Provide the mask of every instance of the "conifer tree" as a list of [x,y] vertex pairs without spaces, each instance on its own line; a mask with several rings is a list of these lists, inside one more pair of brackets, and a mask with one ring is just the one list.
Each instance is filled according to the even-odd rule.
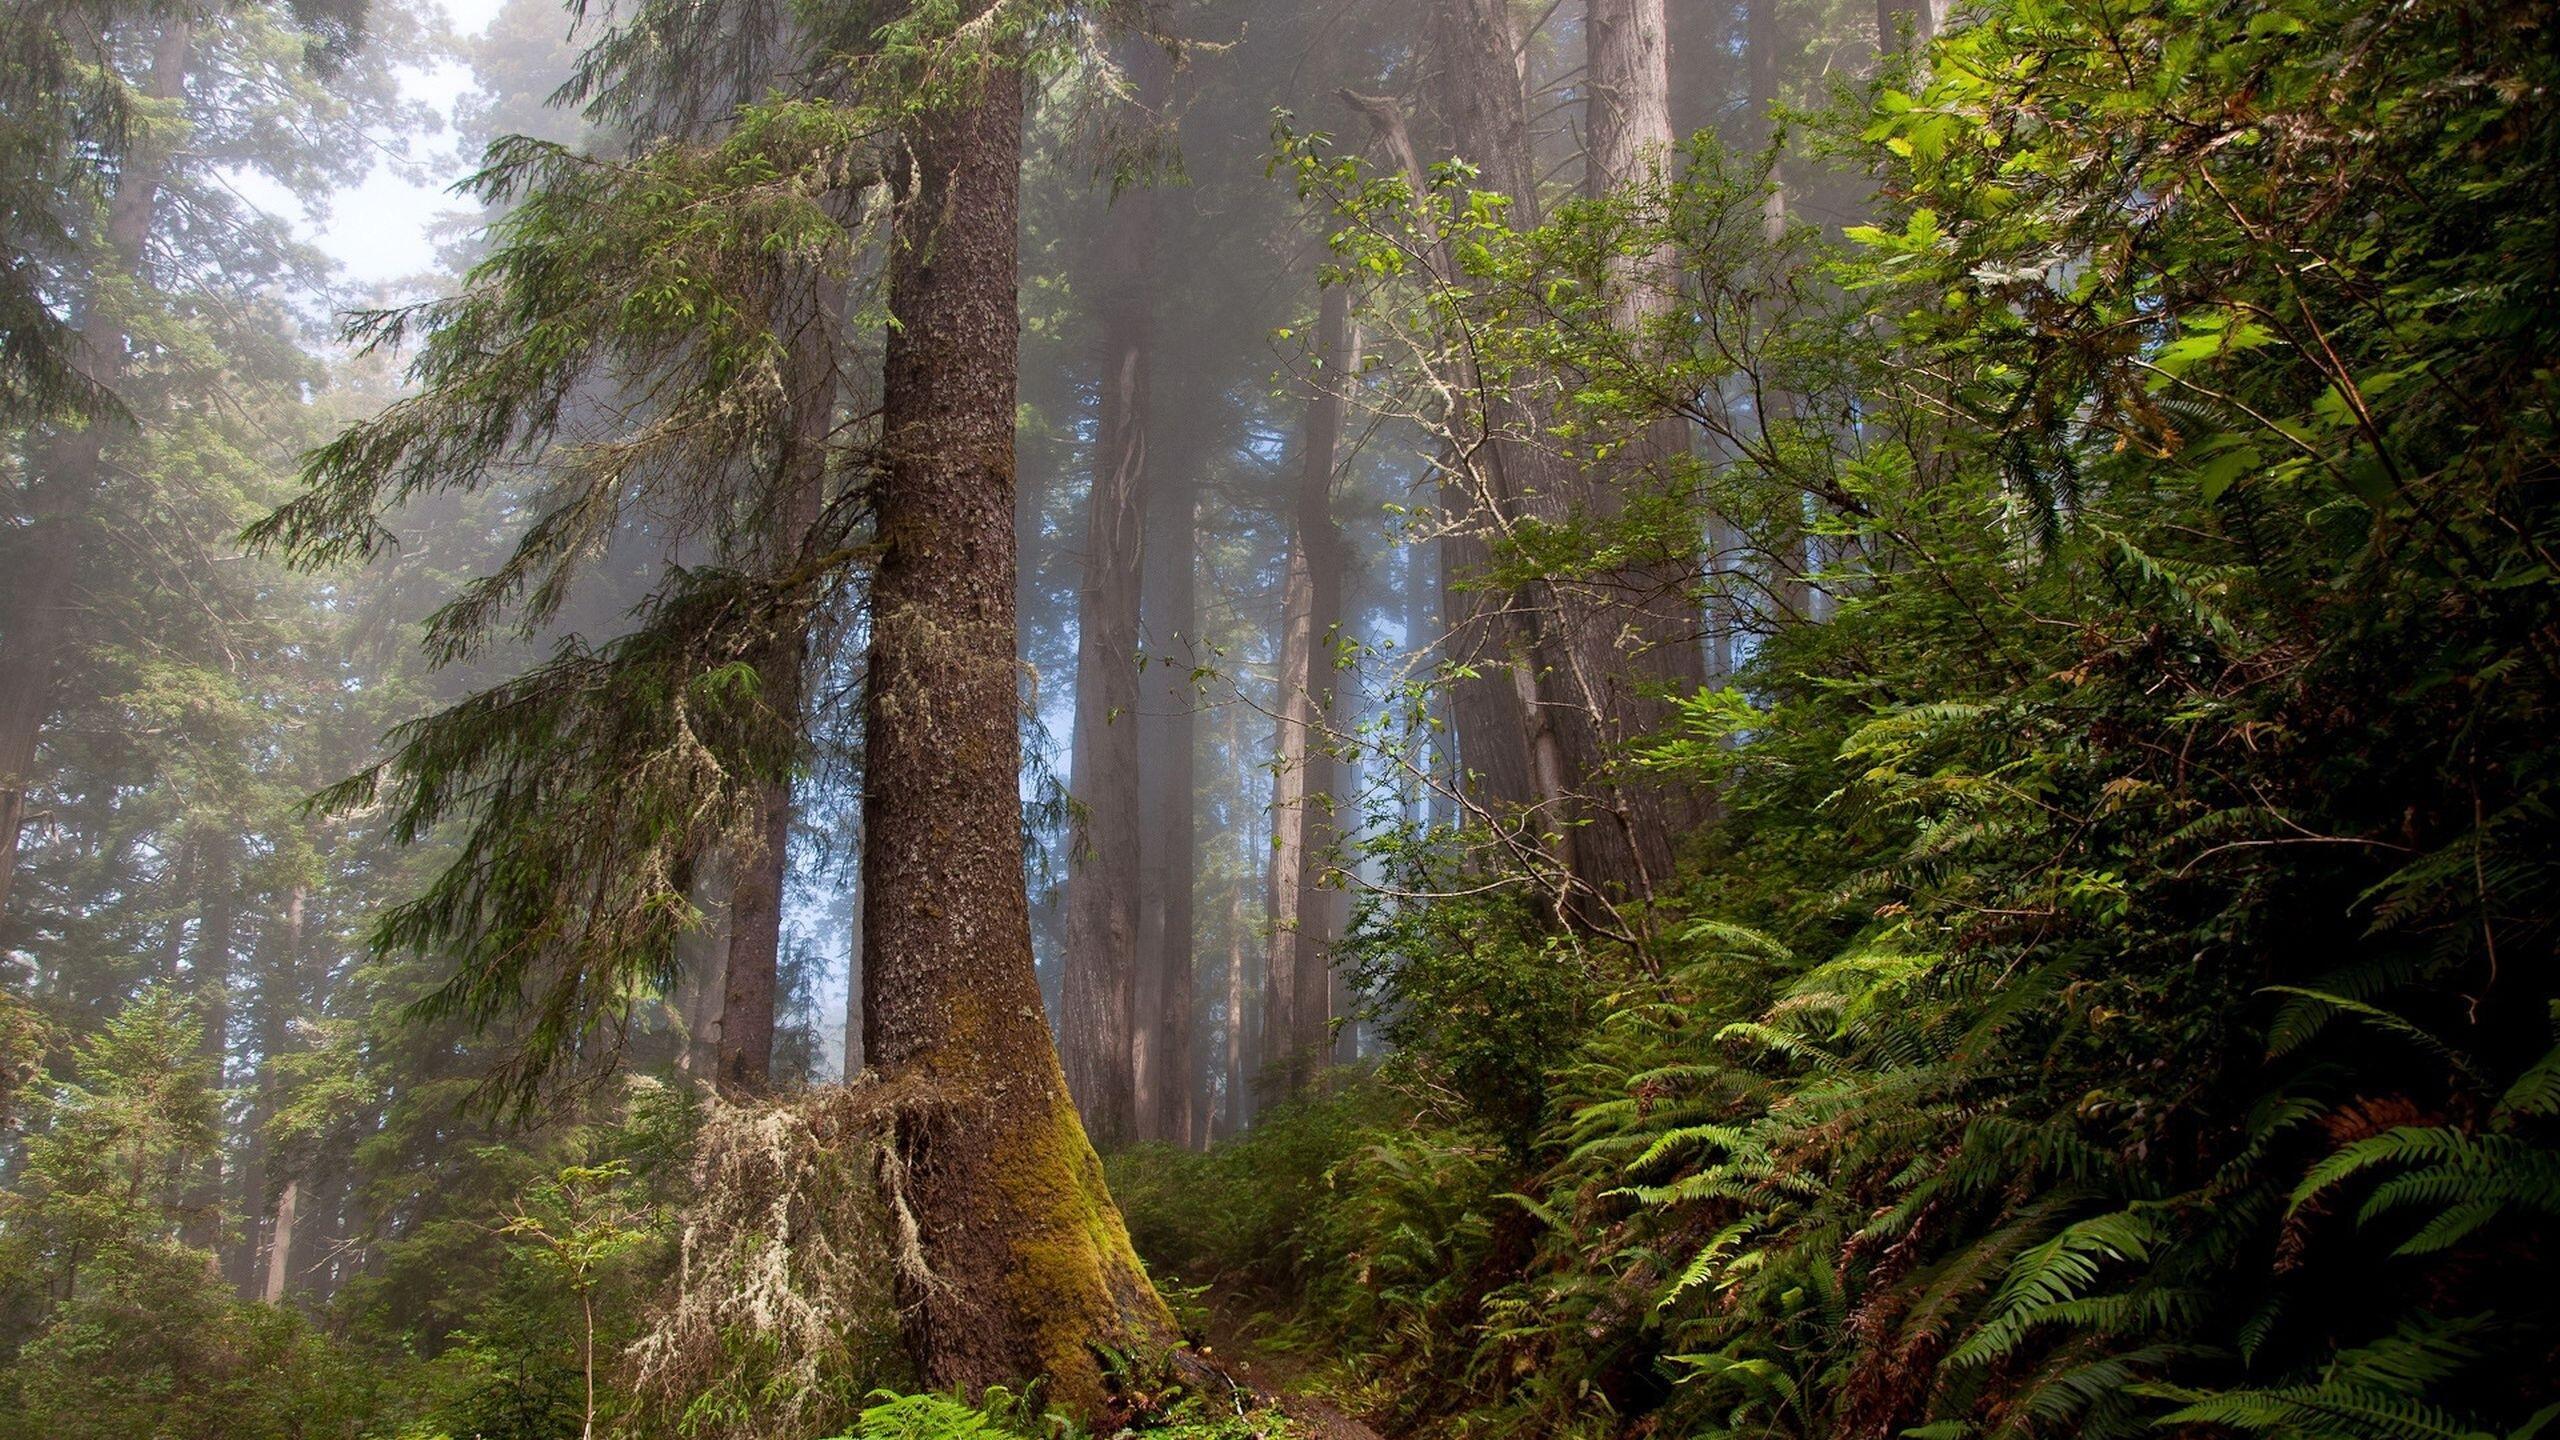
[[910,123],[889,266],[892,329],[883,395],[883,465],[875,504],[881,555],[874,580],[864,824],[866,1054],[899,1105],[886,1183],[915,1216],[920,1263],[900,1273],[908,1349],[930,1384],[970,1391],[1044,1374],[1071,1412],[1099,1413],[1105,1386],[1096,1348],[1163,1348],[1178,1338],[1130,1243],[1055,1056],[1034,975],[1019,840],[1013,439],[1018,331],[1016,268],[1023,83],[1000,42],[962,60]]

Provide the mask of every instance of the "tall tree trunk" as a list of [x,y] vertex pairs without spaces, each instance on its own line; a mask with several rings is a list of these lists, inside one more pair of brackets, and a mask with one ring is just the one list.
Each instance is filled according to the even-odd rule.
[[[1455,762],[1450,768],[1452,785],[1470,802],[1504,817],[1527,809],[1550,809],[1559,797],[1541,790],[1539,776],[1554,767],[1540,764],[1537,750],[1548,739],[1537,707],[1523,700],[1536,692],[1515,598],[1482,583],[1493,557],[1488,535],[1500,526],[1500,517],[1488,513],[1501,499],[1478,493],[1458,477],[1468,469],[1465,456],[1450,456],[1438,497],[1443,518],[1435,549],[1445,682]],[[1417,195],[1428,193],[1429,180],[1401,109],[1392,101],[1344,93],[1343,98],[1366,117]],[[1443,276],[1455,275],[1447,247],[1435,239],[1435,268]]]
[[[205,841],[198,879],[201,902],[199,926],[190,959],[190,984],[200,1025],[199,1056],[217,1089],[223,1084],[231,1026],[231,960],[237,937],[238,904],[237,883],[238,839],[226,835]],[[224,1148],[220,1139],[185,1183],[182,1237],[190,1246],[211,1249],[218,1243],[222,1229],[225,1163]]]
[[235,1252],[230,1274],[235,1286],[245,1297],[256,1282],[261,1245],[261,1220],[267,1215],[273,1148],[265,1131],[283,1099],[277,1064],[291,1043],[292,1026],[300,1007],[299,955],[302,949],[308,887],[298,882],[286,886],[261,928],[258,965],[257,1091],[244,1136],[240,1211],[245,1218],[245,1231]]
[[[1562,492],[1561,480],[1511,439],[1530,426],[1518,397],[1504,392],[1492,399],[1475,456],[1454,456],[1453,474],[1472,470],[1486,481],[1483,495],[1455,485],[1443,488],[1450,529],[1441,546],[1441,583],[1451,662],[1478,677],[1456,683],[1451,698],[1461,761],[1483,800],[1503,809],[1536,807],[1539,830],[1550,831],[1562,822],[1554,717],[1540,699],[1541,639],[1522,597],[1485,588],[1481,578],[1494,561],[1490,538],[1510,523],[1527,495]],[[1482,187],[1511,197],[1520,224],[1535,225],[1541,204],[1527,124],[1524,71],[1511,15],[1506,0],[1436,0],[1432,17],[1432,98],[1457,152],[1478,167]],[[1424,181],[1423,168],[1397,113],[1365,106],[1411,182]],[[1457,273],[1443,251],[1439,271],[1454,280]]]
[[[1660,824],[1646,818],[1642,801],[1614,779],[1607,721],[1618,696],[1636,689],[1614,641],[1629,619],[1612,597],[1644,587],[1635,578],[1614,574],[1547,580],[1530,588],[1519,607],[1527,668],[1516,671],[1539,802],[1555,811],[1547,823],[1570,826],[1563,853],[1578,884],[1576,911],[1593,920],[1610,913],[1616,900],[1648,898],[1662,877]],[[1436,96],[1459,154],[1477,166],[1483,188],[1511,197],[1511,221],[1525,229],[1543,215],[1517,36],[1506,0],[1439,0],[1434,33]],[[1590,511],[1606,517],[1619,497],[1549,448],[1551,386],[1532,374],[1488,391],[1478,465],[1486,480],[1490,524],[1499,529],[1523,520],[1559,527]]]
[[1326,1061],[1332,912],[1320,887],[1331,849],[1336,765],[1330,727],[1335,680],[1334,643],[1342,615],[1342,537],[1332,515],[1332,495],[1353,363],[1346,289],[1327,285],[1320,296],[1311,391],[1305,413],[1299,481],[1294,501],[1291,545],[1284,582],[1272,801],[1274,842],[1271,848],[1263,1063],[1270,1082],[1283,1097],[1299,1094]]
[[[1429,575],[1430,555],[1425,546],[1404,544],[1398,597],[1401,603],[1402,662],[1410,683],[1428,682],[1438,631],[1435,605],[1436,577]],[[1421,710],[1411,731],[1410,752],[1403,758],[1408,770],[1402,778],[1400,822],[1416,831],[1433,823],[1436,787],[1440,780],[1439,751],[1443,738],[1432,723],[1438,711],[1427,687],[1420,695]]]
[[[1627,743],[1668,724],[1672,708],[1664,696],[1691,695],[1707,683],[1701,609],[1692,590],[1699,568],[1696,531],[1683,531],[1688,545],[1664,549],[1610,577],[1621,603],[1602,617],[1596,668],[1603,691],[1598,712],[1607,759],[1622,753]],[[1587,180],[1595,196],[1669,177],[1675,159],[1670,107],[1670,59],[1664,0],[1588,0],[1589,73]],[[1680,267],[1674,248],[1666,245],[1644,256],[1618,256],[1610,266],[1618,291],[1610,318],[1642,357],[1659,357],[1658,334],[1680,307]],[[1612,471],[1596,477],[1589,508],[1604,519],[1623,515],[1631,491],[1668,489],[1681,478],[1692,439],[1687,423],[1674,415],[1658,420],[1612,457]],[[1707,796],[1694,789],[1628,777],[1617,786],[1645,873],[1658,881],[1669,873],[1677,841],[1708,820]]]
[[1198,690],[1193,671],[1203,657],[1193,642],[1196,619],[1196,490],[1189,471],[1158,466],[1151,484],[1146,518],[1144,622],[1151,670],[1142,694],[1139,735],[1142,758],[1139,852],[1139,1047],[1137,1073],[1142,1135],[1149,1138],[1191,1143],[1197,1052],[1194,897],[1197,839],[1195,794]]
[[279,1193],[273,1213],[262,1294],[263,1301],[270,1305],[281,1304],[285,1297],[291,1273],[290,1266],[295,1229],[297,1224],[300,1189],[299,1180],[288,1179]]
[[[770,1083],[790,836],[794,817],[793,778],[810,632],[808,608],[795,602],[784,605],[759,668],[760,687],[781,735],[790,737],[771,759],[773,770],[758,782],[750,842],[734,860],[717,1064],[720,1083],[741,1094],[761,1093]],[[831,281],[796,275],[784,281],[797,292],[783,308],[782,338],[790,364],[789,411],[776,457],[777,499],[767,523],[768,567],[777,575],[797,569],[822,509],[839,376],[834,341],[837,302]]]
[[676,1008],[686,1038],[677,1056],[677,1068],[686,1075],[708,1079],[717,1076],[721,1012],[725,996],[729,943],[729,882],[725,855],[716,852],[697,863],[687,890],[695,906],[704,916],[704,925],[680,934],[676,942],[678,973]]
[[1223,1081],[1218,1138],[1232,1138],[1252,1122],[1252,1079],[1247,1018],[1249,1000],[1244,872],[1240,870],[1228,896],[1228,948],[1226,970]]
[[1718,125],[1726,117],[1737,98],[1731,64],[1742,0],[1681,0],[1666,7],[1672,68],[1671,119],[1675,135],[1686,135]]
[[[1745,43],[1747,82],[1745,132],[1756,144],[1774,141],[1780,123],[1771,112],[1777,101],[1780,39],[1775,0],[1744,0],[1747,10]],[[1782,230],[1787,206],[1784,185],[1777,172],[1772,172],[1773,190],[1765,210],[1772,235]]]
[[879,558],[874,579],[864,818],[866,1051],[897,1107],[882,1178],[913,1223],[917,1262],[899,1270],[900,1319],[908,1349],[926,1385],[969,1392],[1045,1374],[1061,1409],[1098,1419],[1106,1396],[1096,1346],[1127,1350],[1173,1342],[1176,1329],[1137,1260],[1065,1085],[1034,977],[1020,835],[1013,431],[1019,330],[1016,279],[1023,84],[1014,68],[992,59],[953,82],[961,94],[909,122],[890,264],[882,462],[875,498]]
[[753,848],[736,855],[728,912],[729,921],[718,1017],[715,1071],[720,1086],[742,1096],[759,1093],[769,1087],[778,984],[782,903],[786,887],[792,810],[790,781],[786,778],[760,781],[755,806]]
[[[97,418],[66,432],[56,421],[31,445],[20,528],[0,570],[0,704],[0,916],[5,914],[13,882],[40,733],[55,701],[55,670],[62,658],[74,605],[73,591],[104,481],[108,419]],[[106,231],[109,252],[138,287],[149,290],[146,249],[170,158],[164,146],[146,144],[129,157],[109,204]],[[113,306],[99,303],[100,286],[92,278],[81,323],[78,367],[100,390],[112,394],[124,375],[129,336]],[[192,39],[191,22],[173,17],[156,38],[146,92],[155,101],[176,101],[184,92]]]
[[[1325,970],[1329,1035],[1324,1038],[1332,1065],[1350,1065],[1359,1059],[1357,1012],[1359,998],[1353,986],[1351,970],[1339,963],[1338,951],[1342,937],[1349,933],[1352,914],[1352,893],[1347,883],[1323,888],[1315,898],[1322,911],[1326,939]],[[1346,854],[1356,851],[1352,826],[1345,822],[1364,786],[1357,756],[1337,757],[1331,799],[1324,818],[1328,849]],[[1329,725],[1335,735],[1355,734],[1359,724],[1357,691],[1337,678],[1331,698]]]
[[[1153,285],[1156,191],[1142,184],[1116,196],[1103,239],[1100,293],[1099,401],[1079,609],[1075,720],[1071,778],[1074,801],[1059,1035],[1064,1069],[1089,1135],[1106,1148],[1136,1137],[1138,1124],[1137,1061],[1140,879],[1140,708],[1138,663],[1144,504],[1149,482],[1153,373]],[[1131,51],[1142,105],[1160,105],[1166,68],[1161,48],[1141,41]]]
[[156,975],[164,981],[173,984],[179,979],[183,963],[188,914],[193,894],[191,885],[192,847],[182,835],[170,854],[161,887],[167,914],[160,938]]
[[[1749,123],[1761,126],[1764,143],[1779,145],[1784,127],[1773,113],[1779,99],[1782,34],[1775,0],[1744,0],[1749,9],[1746,27]],[[1776,529],[1769,561],[1771,572],[1765,590],[1777,613],[1772,618],[1781,625],[1811,618],[1815,601],[1807,576],[1810,556],[1803,526],[1789,523]],[[1763,216],[1765,237],[1773,244],[1783,236],[1788,226],[1790,199],[1782,153],[1771,161]],[[1793,399],[1773,384],[1758,387],[1764,409],[1757,418],[1764,444],[1772,447],[1792,414]]]

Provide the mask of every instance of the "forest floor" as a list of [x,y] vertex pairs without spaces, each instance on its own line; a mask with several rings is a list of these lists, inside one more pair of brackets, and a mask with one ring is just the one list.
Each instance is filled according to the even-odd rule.
[[1250,1298],[1219,1289],[1206,1296],[1210,1318],[1205,1333],[1209,1352],[1239,1384],[1269,1397],[1304,1440],[1383,1440],[1378,1431],[1343,1407],[1320,1380],[1317,1367],[1286,1348],[1257,1340],[1256,1332],[1266,1328]]

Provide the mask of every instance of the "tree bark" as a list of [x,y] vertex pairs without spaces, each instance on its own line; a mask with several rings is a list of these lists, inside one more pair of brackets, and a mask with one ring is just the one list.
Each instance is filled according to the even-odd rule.
[[1430,683],[1441,634],[1438,549],[1412,543],[1406,547],[1402,596],[1409,674],[1425,687],[1418,697],[1420,723],[1410,763],[1416,772],[1407,779],[1404,821],[1417,829],[1454,821],[1450,799],[1443,791],[1457,780],[1448,756],[1455,736],[1448,726],[1445,695]]
[[720,1086],[738,1095],[756,1095],[769,1087],[778,982],[782,903],[786,886],[792,807],[789,779],[760,781],[755,806],[753,848],[736,857],[717,1031],[716,1072]]
[[1094,1346],[1131,1350],[1173,1343],[1176,1329],[1138,1262],[1065,1085],[1033,972],[1020,831],[1013,433],[1019,329],[1016,280],[1022,77],[993,58],[954,82],[961,94],[909,121],[889,265],[890,328],[884,378],[864,810],[866,1050],[894,1107],[893,1133],[881,1161],[885,1189],[913,1227],[913,1266],[899,1267],[900,1322],[923,1383],[969,1393],[1045,1374],[1059,1408],[1092,1419],[1103,1413],[1106,1386]]
[[861,841],[856,836],[857,858],[850,897],[852,920],[848,942],[847,991],[842,1078],[847,1085],[853,1083],[865,1067],[863,986],[864,982],[864,924],[865,894],[861,879],[859,859]]
[[[1137,1059],[1140,879],[1140,744],[1138,643],[1153,385],[1152,302],[1156,201],[1154,189],[1140,184],[1116,197],[1102,241],[1099,401],[1079,609],[1078,652],[1071,780],[1074,801],[1059,1034],[1063,1065],[1089,1135],[1106,1148],[1138,1135]],[[1141,42],[1131,62],[1161,72],[1162,50]],[[1162,82],[1139,74],[1140,104],[1160,103]]]
[[[105,484],[108,420],[97,418],[74,430],[54,423],[31,447],[22,511],[25,523],[7,552],[0,599],[0,745],[0,916],[6,913],[22,837],[40,733],[54,702],[57,669],[67,642],[79,567],[94,519],[93,504]],[[148,290],[147,247],[170,157],[164,147],[136,146],[109,203],[106,231],[109,252],[137,284]],[[112,394],[123,377],[130,337],[113,308],[101,304],[93,280],[81,324],[78,366],[99,391]],[[179,17],[164,24],[156,40],[145,92],[154,101],[175,101],[185,92],[193,25]]]
[[1733,93],[1731,68],[1732,46],[1741,0],[1684,0],[1666,7],[1672,68],[1671,118],[1675,135],[1683,135],[1718,126],[1727,116],[1737,96]]
[[[1358,1002],[1350,970],[1338,962],[1338,947],[1351,928],[1352,894],[1347,883],[1320,888],[1314,900],[1323,913],[1328,1030],[1320,1039],[1331,1065],[1350,1065],[1359,1060]],[[1328,851],[1344,862],[1358,849],[1352,838],[1354,827],[1344,822],[1365,787],[1357,754],[1336,757],[1332,788],[1322,821]],[[1328,725],[1336,736],[1354,734],[1359,724],[1357,691],[1337,678],[1330,697]],[[1353,607],[1346,598],[1340,607],[1347,612]]]
[[698,861],[687,893],[706,919],[702,926],[679,935],[675,944],[679,969],[676,1008],[686,1038],[676,1057],[678,1070],[688,1076],[710,1079],[717,1076],[721,1012],[725,996],[729,942],[729,885],[725,856],[715,853]]

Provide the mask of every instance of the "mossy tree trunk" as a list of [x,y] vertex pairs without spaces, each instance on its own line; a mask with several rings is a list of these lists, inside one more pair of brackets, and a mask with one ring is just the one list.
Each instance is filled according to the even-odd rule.
[[926,1384],[969,1392],[1045,1374],[1052,1404],[1098,1417],[1106,1387],[1094,1346],[1145,1349],[1177,1338],[1168,1313],[1138,1263],[1064,1083],[1034,977],[1020,838],[1013,447],[1017,353],[1016,264],[1023,91],[1017,72],[991,60],[956,100],[911,122],[890,266],[891,328],[883,389],[884,461],[875,484],[879,564],[874,578],[864,828],[866,1050],[896,1116],[883,1177],[913,1226],[914,1250],[899,1279],[904,1338]]

